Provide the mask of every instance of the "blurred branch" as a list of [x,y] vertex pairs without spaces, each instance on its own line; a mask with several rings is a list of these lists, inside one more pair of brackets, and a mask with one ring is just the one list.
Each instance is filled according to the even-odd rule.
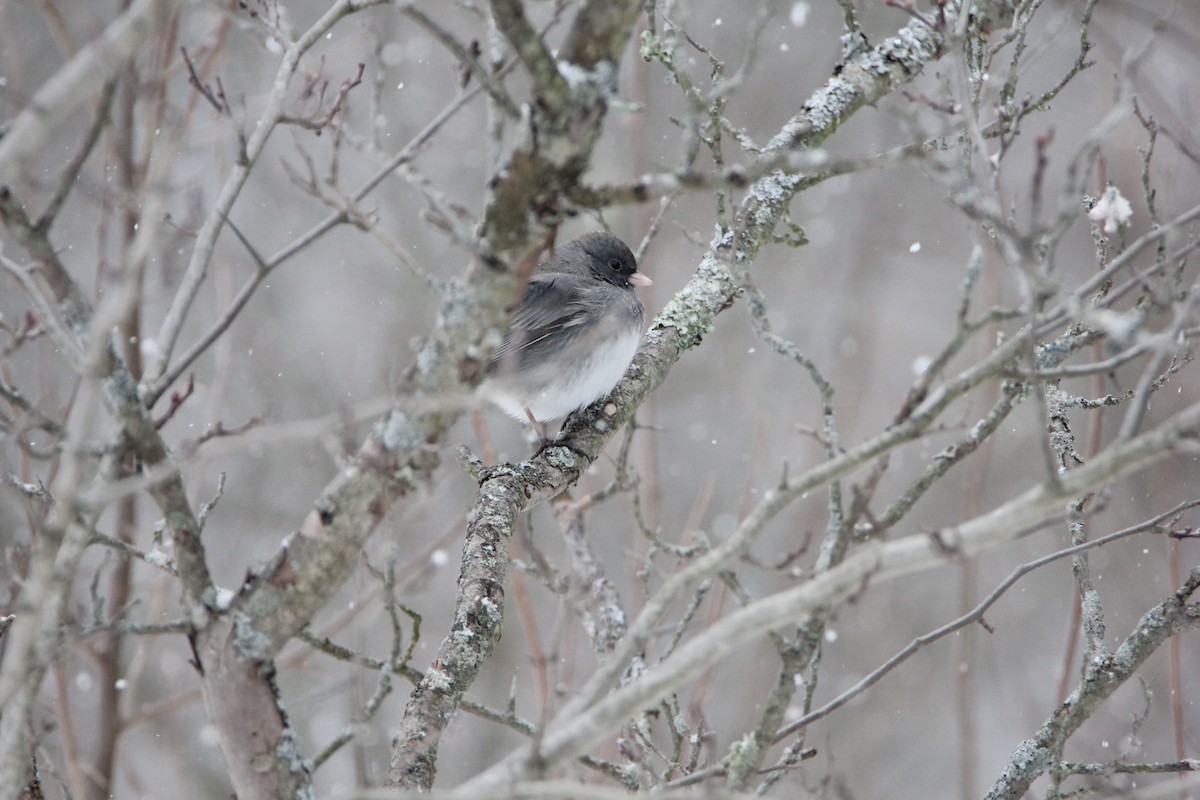
[[219,88],[215,93],[210,85],[202,81],[185,47],[181,46],[180,51],[189,74],[189,82],[199,95],[204,99],[218,112],[228,113],[229,109],[227,102],[223,99],[224,93]]
[[571,561],[581,589],[586,595],[585,628],[594,652],[601,658],[609,654],[626,632],[626,612],[616,587],[604,572],[603,566],[594,554],[584,524],[584,510],[590,503],[588,498],[574,500],[565,492],[553,501],[554,515],[571,555]]
[[359,62],[355,77],[344,79],[328,110],[313,118],[285,114],[281,116],[280,122],[293,125],[319,133],[331,124],[338,113],[342,109],[349,94],[355,87],[361,85],[366,63]]
[[92,486],[81,492],[79,500],[82,506],[89,508],[101,508],[121,498],[150,488],[181,472],[182,467],[199,459],[220,459],[236,452],[288,442],[317,439],[378,416],[395,404],[390,397],[375,397],[347,406],[339,411],[312,418],[287,421],[266,425],[258,418],[252,418],[250,427],[234,436],[218,422],[195,440],[183,442],[177,449],[172,460],[153,465],[137,474],[99,486]]
[[135,558],[170,574],[178,576],[177,567],[169,556],[158,550],[147,552],[123,540],[93,530],[88,544],[102,545],[127,556]]
[[12,407],[18,410],[26,418],[19,420],[19,424],[8,425],[10,421],[0,417],[0,424],[6,432],[32,430],[42,430],[57,438],[64,431],[61,423],[47,416],[39,409],[29,402],[16,387],[10,386],[0,376],[0,397]]
[[35,224],[36,229],[47,230],[57,217],[62,206],[77,181],[81,169],[93,150],[109,120],[113,100],[116,94],[117,82],[112,80],[103,87],[93,122],[86,133],[78,151],[61,173],[58,185],[53,195]]
[[152,29],[152,19],[163,11],[168,11],[181,4],[181,0],[135,0],[107,28],[60,69],[42,86],[25,107],[13,120],[0,142],[0,185],[10,184],[16,180],[21,170],[32,167],[32,159],[43,146],[53,130],[63,123],[74,110],[89,99],[123,67]]
[[68,604],[68,596],[75,572],[86,548],[95,515],[82,519],[75,501],[88,461],[83,445],[88,428],[101,403],[97,380],[82,381],[65,428],[63,455],[47,496],[55,498],[39,528],[26,573],[13,608],[15,618],[6,638],[0,675],[0,794],[7,797],[17,796],[31,777],[35,707],[41,684],[57,656],[61,639],[60,629]]
[[535,84],[535,94],[553,106],[560,105],[568,93],[567,82],[559,72],[550,53],[541,37],[525,15],[523,4],[520,0],[491,0],[492,14],[500,30],[512,45],[517,56],[526,68]]
[[[0,254],[0,265],[12,275],[21,286],[45,329],[49,331],[56,344],[66,356],[74,367],[78,367],[83,359],[83,347],[71,324],[60,314],[63,303],[53,307],[48,299],[44,294],[43,289],[36,277],[46,271],[23,266]],[[0,218],[4,218],[3,204],[6,198],[0,197]]]
[[400,7],[401,12],[413,19],[453,53],[472,77],[476,78],[497,106],[511,119],[519,119],[520,111],[517,104],[499,79],[506,70],[497,70],[495,74],[479,61],[478,57],[461,44],[452,34],[419,9],[412,3],[402,3]]
[[78,338],[84,334],[92,320],[92,311],[90,303],[60,259],[56,249],[49,240],[49,226],[33,221],[28,215],[25,202],[6,186],[0,186],[0,221],[19,244],[28,252],[35,263],[34,267],[21,267],[4,256],[4,265],[20,282],[42,317],[42,323],[51,325],[62,347],[80,360],[83,354]]
[[[587,167],[616,83],[617,69],[640,5],[632,0],[589,0],[577,13],[563,58],[556,64],[544,43],[525,16],[520,0],[495,0],[490,7],[496,24],[533,77],[536,102],[525,104],[515,147],[495,173],[504,178],[493,186],[479,230],[480,237],[491,244],[495,255],[508,255],[510,263],[521,264],[537,252],[534,248],[552,240],[554,229],[565,207],[564,196],[578,184]],[[592,26],[576,34],[581,26]],[[573,62],[576,53],[582,62]]]
[[1174,319],[1151,351],[1149,360],[1143,367],[1118,434],[1119,438],[1127,438],[1140,428],[1148,408],[1152,394],[1163,385],[1162,377],[1171,373],[1180,355],[1181,346],[1184,342],[1184,332],[1191,321],[1193,313],[1200,304],[1200,285],[1196,285],[1172,308]]
[[[64,428],[61,462],[49,492],[56,500],[38,534],[29,576],[22,586],[18,606],[26,612],[17,618],[0,670],[0,705],[4,710],[0,724],[0,791],[10,795],[22,784],[31,746],[29,726],[37,689],[56,654],[67,596],[98,510],[85,510],[80,502],[81,489],[93,471],[91,429],[95,418],[106,410],[116,424],[99,467],[98,483],[119,479],[124,457],[133,456],[149,467],[169,459],[169,451],[136,391],[135,381],[113,346],[112,332],[117,322],[125,318],[137,299],[141,264],[158,220],[145,224],[131,243],[129,259],[115,287],[105,294],[96,312],[62,263],[48,237],[48,227],[31,223],[20,201],[7,186],[0,188],[0,220],[37,262],[36,271],[20,268],[4,257],[3,264],[16,274],[45,319],[54,321],[69,351],[76,357],[72,366],[81,379]],[[164,528],[173,539],[186,603],[201,617],[212,586],[199,537],[199,527],[191,511],[182,480],[175,475],[151,487],[152,496],[165,513]]]
[[615,69],[632,31],[636,18],[642,11],[643,3],[632,0],[588,0],[576,14],[562,51],[562,58],[571,65],[589,71],[597,69],[604,61]]

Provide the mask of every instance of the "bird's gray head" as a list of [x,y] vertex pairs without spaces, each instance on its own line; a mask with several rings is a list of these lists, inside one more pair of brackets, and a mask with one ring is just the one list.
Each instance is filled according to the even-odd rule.
[[566,271],[590,271],[596,278],[622,288],[648,285],[650,280],[637,271],[636,258],[627,245],[611,233],[600,231],[586,234],[558,248],[555,257],[556,266]]

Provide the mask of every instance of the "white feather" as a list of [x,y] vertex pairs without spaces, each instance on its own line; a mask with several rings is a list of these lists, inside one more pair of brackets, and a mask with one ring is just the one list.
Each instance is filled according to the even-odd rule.
[[640,339],[640,330],[634,329],[627,334],[612,339],[606,343],[595,347],[586,357],[578,359],[568,374],[558,374],[540,383],[541,388],[527,394],[516,389],[503,379],[486,381],[481,390],[485,398],[516,419],[526,420],[526,408],[540,422],[559,418],[593,402],[609,392],[622,377],[635,355]]

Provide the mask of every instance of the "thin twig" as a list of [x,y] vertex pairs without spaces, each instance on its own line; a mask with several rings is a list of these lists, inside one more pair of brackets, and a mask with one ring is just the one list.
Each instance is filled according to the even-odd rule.
[[212,87],[202,81],[199,76],[185,46],[181,46],[180,51],[189,73],[189,82],[202,98],[206,100],[218,112],[223,112],[227,110],[225,105],[215,94]]

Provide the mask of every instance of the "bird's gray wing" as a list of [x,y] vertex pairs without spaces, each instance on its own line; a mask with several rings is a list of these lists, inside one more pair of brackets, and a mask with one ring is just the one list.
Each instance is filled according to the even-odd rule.
[[526,291],[501,344],[490,360],[489,368],[493,368],[505,361],[523,364],[536,363],[552,350],[571,340],[588,327],[588,320],[582,300],[587,281],[580,276],[563,273],[541,273],[533,276],[527,286]]

